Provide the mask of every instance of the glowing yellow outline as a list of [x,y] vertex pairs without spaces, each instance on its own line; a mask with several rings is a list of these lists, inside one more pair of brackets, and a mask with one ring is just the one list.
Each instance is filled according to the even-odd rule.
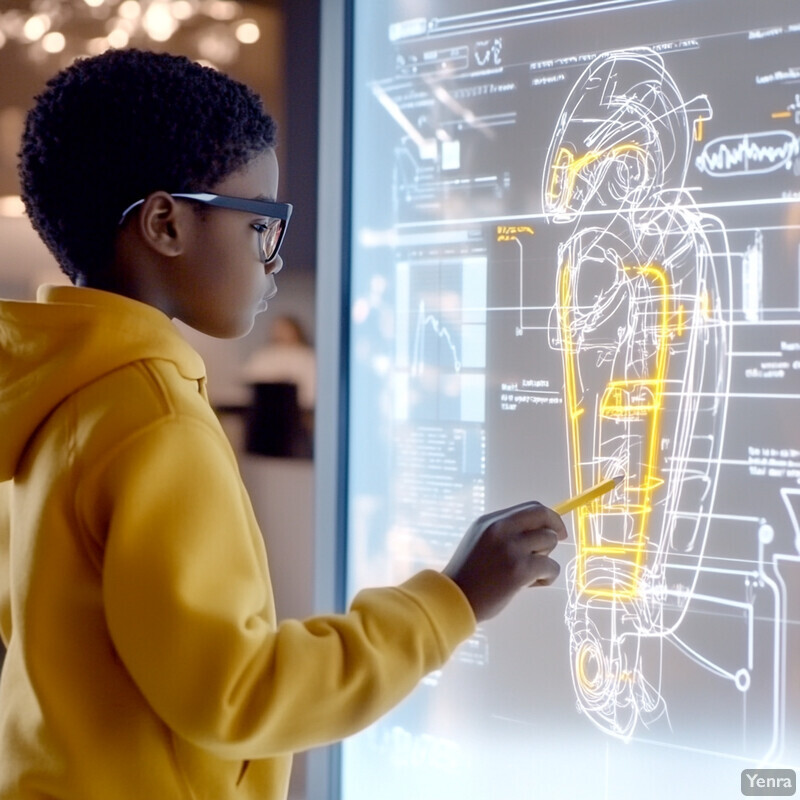
[[[651,280],[661,292],[661,302],[655,377],[646,380],[613,381],[605,388],[598,413],[609,419],[628,419],[650,416],[649,434],[641,484],[633,487],[626,481],[626,501],[620,505],[607,505],[600,499],[577,510],[577,579],[579,590],[586,595],[616,600],[628,599],[636,595],[646,550],[647,539],[646,534],[653,493],[664,481],[657,474],[657,452],[668,355],[670,303],[666,270],[656,264],[642,267],[625,268],[626,272]],[[580,467],[582,463],[580,442],[579,419],[586,409],[578,407],[576,385],[575,363],[577,354],[570,332],[571,293],[570,288],[570,264],[564,264],[562,270],[559,292],[562,342],[564,350],[565,387],[571,437],[573,476],[576,493],[583,490]],[[628,514],[639,520],[633,544],[591,545],[589,538],[589,514]],[[588,558],[603,556],[632,563],[633,568],[629,584],[622,588],[587,586],[586,576]],[[643,390],[649,401],[644,403],[631,403],[631,398],[641,398]],[[682,313],[678,321],[679,331],[683,328]],[[631,495],[637,495],[635,504],[631,502]]]
[[[557,152],[550,171],[551,175],[547,195],[548,206],[561,211],[567,210],[573,195],[578,174],[587,166],[598,160],[609,156],[613,158],[628,152],[633,152],[640,156],[643,162],[646,163],[646,154],[644,149],[636,144],[631,143],[621,145],[605,150],[590,151],[576,160],[574,155],[568,148],[561,146]],[[567,180],[565,186],[559,191],[555,191],[562,171],[567,173]]]

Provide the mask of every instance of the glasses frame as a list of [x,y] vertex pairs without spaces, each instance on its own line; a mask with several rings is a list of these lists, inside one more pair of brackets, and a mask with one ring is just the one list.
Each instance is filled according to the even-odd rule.
[[[276,258],[284,238],[293,209],[292,204],[256,199],[242,198],[205,192],[199,193],[180,193],[169,193],[172,197],[191,200],[215,207],[248,212],[257,214],[281,221],[278,237],[270,253],[266,252],[264,234],[268,228],[262,230],[262,225],[254,226],[259,234],[259,243],[262,258],[267,264]],[[122,212],[118,225],[122,225],[130,212],[138,206],[146,202],[144,198],[131,204]]]

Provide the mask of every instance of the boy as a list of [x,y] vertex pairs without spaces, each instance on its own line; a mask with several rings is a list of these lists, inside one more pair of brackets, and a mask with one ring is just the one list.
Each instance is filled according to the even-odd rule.
[[78,61],[53,79],[28,116],[21,154],[23,195],[30,219],[75,286],[43,287],[36,303],[0,303],[0,489],[0,630],[9,651],[0,681],[0,800],[163,800],[285,797],[292,752],[338,739],[366,726],[405,696],[425,673],[440,666],[480,620],[494,615],[522,585],[552,583],[559,569],[548,556],[566,530],[557,514],[533,502],[475,521],[444,572],[425,571],[398,587],[363,591],[346,614],[276,624],[264,547],[231,450],[206,399],[204,365],[170,322],[173,317],[215,337],[241,337],[274,294],[280,246],[292,208],[276,201],[278,178],[272,121],[249,88],[182,58],[130,50]]

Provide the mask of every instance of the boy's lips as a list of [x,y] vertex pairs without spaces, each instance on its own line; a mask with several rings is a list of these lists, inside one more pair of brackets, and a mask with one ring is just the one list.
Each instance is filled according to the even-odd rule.
[[278,289],[274,274],[267,274],[265,277],[265,290],[262,297],[263,301],[270,301],[277,293]]
[[263,294],[257,305],[257,312],[263,311],[267,309],[269,301],[276,296],[277,292],[277,287],[273,286],[272,288]]

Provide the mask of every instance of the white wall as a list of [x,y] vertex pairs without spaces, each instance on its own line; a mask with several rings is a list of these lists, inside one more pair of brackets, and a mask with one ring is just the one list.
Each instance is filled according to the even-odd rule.
[[26,217],[13,217],[0,215],[0,296],[18,299],[34,299],[36,287],[44,283],[67,283],[67,279],[59,269],[55,261],[30,224]]

